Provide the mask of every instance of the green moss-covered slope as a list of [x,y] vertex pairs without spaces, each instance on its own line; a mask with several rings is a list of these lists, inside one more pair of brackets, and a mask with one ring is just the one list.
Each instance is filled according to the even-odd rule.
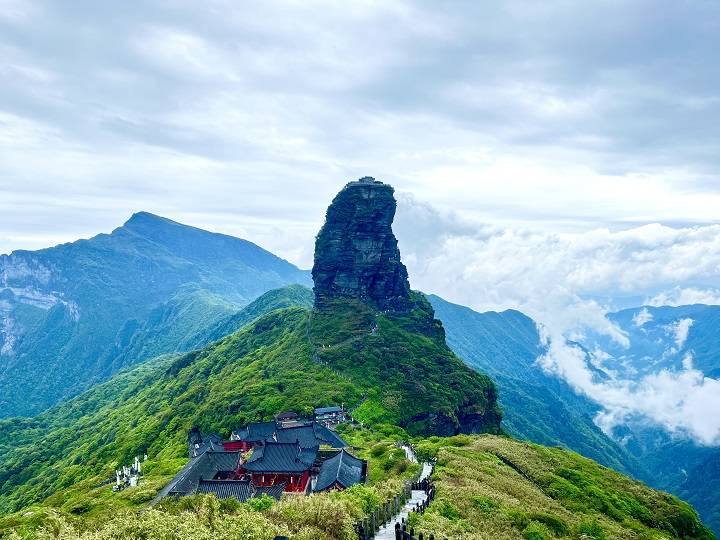
[[440,322],[435,319],[430,305],[422,295],[411,293],[414,309],[407,313],[399,314],[380,312],[357,300],[333,300],[331,309],[313,312],[309,322],[309,334],[314,359],[353,380],[363,391],[363,401],[353,415],[361,421],[392,423],[403,427],[413,434],[431,434],[450,435],[461,432],[498,432],[500,428],[500,415],[494,383],[489,378],[465,366],[446,345],[444,331]]
[[[391,423],[407,428],[412,434],[454,432],[462,430],[498,432],[499,419],[492,382],[463,365],[445,346],[441,325],[432,319],[429,305],[420,296],[417,310],[402,316],[385,315],[351,301],[340,302],[322,314],[301,308],[276,309],[237,332],[201,350],[170,358],[160,359],[120,375],[69,402],[34,419],[12,419],[0,422],[0,440],[5,441],[0,454],[0,512],[12,512],[50,497],[48,503],[71,511],[78,504],[77,495],[111,477],[116,466],[130,462],[135,455],[147,453],[151,460],[146,472],[166,479],[183,465],[187,432],[193,426],[227,436],[231,430],[252,421],[268,419],[280,411],[289,410],[310,414],[315,406],[334,404],[356,407],[355,416],[368,424]],[[77,511],[93,512],[91,502]]]
[[556,538],[593,539],[713,539],[713,535],[700,521],[695,511],[687,504],[668,494],[653,490],[642,484],[567,450],[540,446],[503,437],[483,436],[479,437],[460,437],[449,440],[425,440],[418,445],[424,453],[437,455],[438,463],[435,475],[438,492],[436,500],[421,518],[413,520],[416,530],[451,539],[510,539],[547,540]]

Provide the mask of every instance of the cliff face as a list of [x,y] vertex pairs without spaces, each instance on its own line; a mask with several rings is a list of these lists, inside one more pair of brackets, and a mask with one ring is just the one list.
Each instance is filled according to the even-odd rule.
[[489,378],[468,368],[447,347],[442,323],[435,319],[433,309],[424,296],[410,290],[407,270],[402,263],[392,224],[396,209],[393,187],[366,177],[348,184],[335,198],[327,211],[326,221],[317,238],[313,271],[315,306],[308,329],[314,359],[348,377],[362,387],[366,399],[354,412],[354,417],[367,423],[387,423],[399,425],[412,434],[454,435],[458,433],[499,432],[501,417],[494,385]]
[[401,261],[399,249],[392,228],[396,207],[393,187],[368,177],[349,184],[337,195],[328,209],[325,223],[316,240],[315,259],[312,274],[315,285],[315,307],[322,308],[332,298],[354,298],[369,302],[381,310],[402,311],[408,308],[410,290],[407,271]]

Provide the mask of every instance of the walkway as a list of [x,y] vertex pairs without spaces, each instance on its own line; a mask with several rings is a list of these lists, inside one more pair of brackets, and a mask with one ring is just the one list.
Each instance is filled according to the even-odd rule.
[[[375,540],[395,540],[395,523],[402,523],[403,518],[406,522],[408,517],[412,510],[418,503],[423,502],[427,499],[427,494],[422,490],[412,490],[411,497],[398,514],[391,519],[387,524],[381,527],[375,536]],[[419,479],[421,481],[429,477],[432,471],[432,464],[425,462]],[[410,461],[418,462],[411,450],[407,447],[403,447]]]

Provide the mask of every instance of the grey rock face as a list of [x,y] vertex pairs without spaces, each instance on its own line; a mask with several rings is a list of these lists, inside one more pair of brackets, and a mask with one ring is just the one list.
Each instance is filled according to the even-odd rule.
[[410,290],[407,271],[401,260],[396,238],[392,230],[392,225],[396,208],[393,188],[368,176],[357,181],[348,183],[336,197],[328,209],[325,223],[317,237],[312,274],[315,286],[315,306],[321,308],[332,298],[354,298],[370,302],[382,310],[401,311],[408,308]]

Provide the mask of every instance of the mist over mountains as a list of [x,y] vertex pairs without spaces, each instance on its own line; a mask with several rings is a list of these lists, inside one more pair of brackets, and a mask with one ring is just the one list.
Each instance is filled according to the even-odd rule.
[[[618,350],[632,346],[631,341],[637,337],[608,315],[629,307],[718,302],[717,285],[720,281],[720,229],[718,225],[672,226],[657,223],[638,226],[619,224],[616,228],[578,229],[552,231],[527,226],[511,226],[474,220],[465,213],[445,210],[407,195],[399,206],[397,231],[404,258],[418,289],[437,292],[445,299],[468,306],[479,312],[518,309],[541,325],[543,339],[548,346],[543,358],[543,367],[601,405],[609,414],[604,417],[608,424],[615,418],[638,415],[669,430],[685,433],[706,444],[720,435],[720,429],[705,403],[713,403],[719,393],[712,372],[652,369],[631,375],[620,370],[599,378],[590,353],[626,355]],[[603,349],[612,342],[612,352]]]

